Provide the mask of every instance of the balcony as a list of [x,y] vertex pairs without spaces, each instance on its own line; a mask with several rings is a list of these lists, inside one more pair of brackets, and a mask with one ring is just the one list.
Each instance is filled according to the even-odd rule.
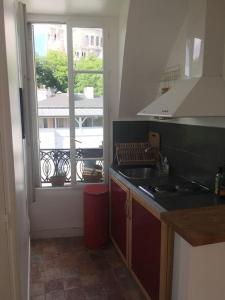
[[[52,184],[52,177],[54,176],[61,175],[65,176],[65,183],[71,183],[71,168],[70,149],[40,149],[40,166],[41,182],[42,186],[48,186]],[[75,178],[77,182],[101,182],[104,180],[104,176],[103,171],[104,171],[103,162],[103,148],[80,148],[76,150],[76,154],[75,158],[76,162],[76,178]]]

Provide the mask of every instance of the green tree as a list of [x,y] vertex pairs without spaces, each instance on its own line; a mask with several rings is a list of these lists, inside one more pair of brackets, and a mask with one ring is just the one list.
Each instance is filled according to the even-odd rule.
[[49,51],[47,55],[47,56],[44,57],[36,55],[36,68],[37,84],[39,87],[43,85],[47,86],[45,87],[55,88],[57,91],[66,92],[68,86],[67,63],[67,56],[64,52],[58,51]]
[[[103,95],[103,76],[100,74],[78,74],[75,79],[75,91],[78,93],[83,93],[84,88],[87,87],[93,87],[95,96],[99,96]],[[94,55],[93,54],[86,57],[81,58],[80,60],[75,62],[75,69],[78,70],[95,70],[99,71],[103,69],[102,59],[98,58]]]
[[[66,53],[59,51],[54,51],[52,50],[48,52],[47,56],[40,56],[36,55],[36,69],[37,83],[38,87],[45,85],[46,87],[55,88],[57,91],[66,92],[68,86],[67,61],[67,57]],[[78,74],[75,79],[75,93],[83,93],[84,87],[93,87],[95,96],[103,95],[103,76],[100,74]],[[79,61],[75,61],[75,66],[76,70],[102,70],[102,60],[98,58],[94,55],[90,55],[85,58],[81,58]]]

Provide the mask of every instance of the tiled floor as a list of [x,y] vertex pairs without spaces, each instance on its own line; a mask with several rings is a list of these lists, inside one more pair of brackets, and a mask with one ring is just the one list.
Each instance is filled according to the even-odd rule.
[[143,300],[145,299],[113,247],[110,245],[104,249],[97,251],[92,251],[88,250],[83,246],[83,242],[81,238],[66,238],[62,239],[34,240],[31,244],[31,299],[34,300],[122,300]]

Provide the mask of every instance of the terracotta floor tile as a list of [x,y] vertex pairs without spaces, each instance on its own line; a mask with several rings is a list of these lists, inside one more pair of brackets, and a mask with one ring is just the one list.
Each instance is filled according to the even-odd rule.
[[138,285],[136,284],[131,276],[130,274],[130,276],[123,278],[119,281],[119,286],[124,290],[130,290],[137,289],[138,291]]
[[[121,294],[115,294],[117,293],[110,295],[107,296],[107,300],[125,300],[124,296]],[[139,300],[141,299],[137,299],[135,300]]]
[[80,274],[84,276],[89,275],[95,275],[97,271],[95,265],[93,263],[87,262],[80,262],[78,266],[80,273]]
[[46,281],[45,280],[45,273],[39,270],[38,271],[32,272],[31,273],[31,283],[42,282]]
[[80,282],[81,282],[81,286],[85,288],[99,286],[101,285],[101,278],[97,276],[99,275],[93,274],[85,274],[85,276],[83,275],[81,275]]
[[100,272],[99,275],[100,279],[101,277],[101,282],[104,287],[110,289],[114,289],[118,287],[119,287],[117,280],[116,280],[114,275],[112,271],[110,270],[108,271]]
[[57,266],[56,261],[53,259],[46,259],[45,261],[44,259],[43,266],[43,270],[47,270],[51,268],[56,268]]
[[86,298],[84,299],[89,300],[108,300],[108,297],[103,295],[99,295],[95,296],[86,296]]
[[54,291],[46,294],[46,300],[65,300],[65,294],[63,290],[59,291]]
[[64,288],[64,286],[63,279],[54,279],[56,280],[52,280],[45,283],[45,289],[46,293],[48,293],[52,291],[63,290]]
[[73,253],[75,254],[69,254],[62,256],[56,261],[56,265],[59,267],[67,267],[65,266],[70,267],[77,268],[79,264],[79,258],[77,257],[77,253]]
[[65,300],[86,300],[85,295],[83,290],[79,288],[76,288],[72,289],[65,291]]
[[31,297],[31,300],[45,300],[45,295],[39,295],[41,296],[37,296]]
[[124,264],[123,262],[117,253],[111,251],[110,253],[106,253],[106,257],[108,262],[110,265],[110,266],[114,268],[123,266]]
[[103,259],[102,261],[98,261],[94,263],[95,267],[98,271],[103,271],[110,270],[110,266],[108,262],[106,260],[104,261]]
[[89,286],[84,289],[85,297],[88,299],[96,298],[96,300],[98,296],[100,298],[98,299],[105,297],[106,299],[106,297],[103,289],[104,288],[99,285],[94,285],[96,286]]
[[34,264],[35,266],[35,264],[40,266],[41,265],[43,264],[43,259],[42,255],[33,255],[31,258],[31,264]]
[[76,277],[78,278],[80,276],[80,272],[77,266],[77,268],[76,268],[72,266],[64,266],[66,267],[62,267],[61,272],[62,270],[62,276],[63,278]]
[[114,273],[117,279],[118,278],[120,280],[123,278],[128,278],[126,277],[130,276],[129,272],[122,264],[122,266],[114,268],[113,269]]
[[146,300],[146,298],[144,296],[139,290],[135,289],[136,290],[129,290],[124,293],[124,299],[127,300]]
[[31,294],[32,298],[33,296],[37,296],[44,295],[45,293],[45,287],[43,282],[35,282],[37,283],[32,283],[31,286]]
[[80,288],[81,284],[80,282],[80,278],[76,276],[77,277],[74,277],[64,278],[64,290],[66,290],[74,288]]
[[65,238],[61,239],[54,239],[36,240],[31,242],[31,290],[32,300],[143,300],[145,299],[136,283],[131,276],[129,272],[119,256],[111,244],[105,248],[97,251],[89,250],[84,247],[83,238]]
[[45,280],[46,282],[51,280],[58,279],[62,278],[62,270],[58,268],[52,267],[54,268],[49,268],[45,270],[44,275]]

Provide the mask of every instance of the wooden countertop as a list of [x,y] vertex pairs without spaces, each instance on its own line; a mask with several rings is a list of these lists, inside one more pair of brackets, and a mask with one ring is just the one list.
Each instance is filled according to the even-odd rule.
[[218,205],[216,206],[200,208],[180,210],[168,212],[161,213],[161,219],[170,226],[176,232],[188,242],[193,246],[198,246],[216,243],[225,242],[225,205]]

